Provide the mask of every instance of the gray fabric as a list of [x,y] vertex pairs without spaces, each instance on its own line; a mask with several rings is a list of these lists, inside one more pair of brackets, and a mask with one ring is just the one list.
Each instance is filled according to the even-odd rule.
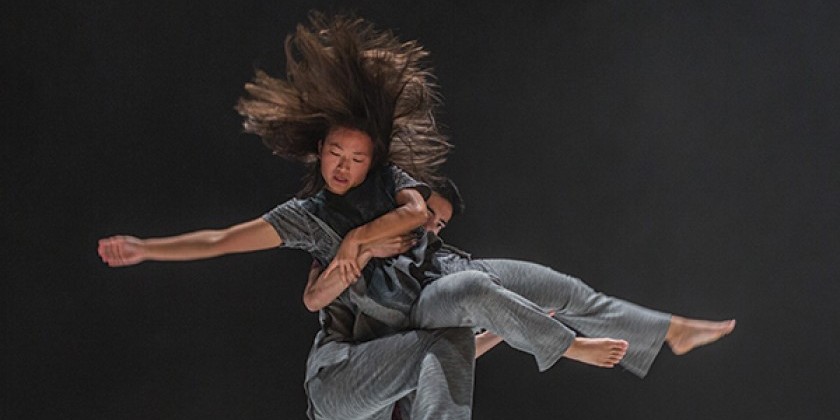
[[[262,219],[271,224],[282,239],[281,247],[300,249],[308,252],[321,263],[325,264],[333,258],[341,242],[342,238],[335,229],[315,215],[318,196],[305,199],[291,199],[279,205],[263,215]],[[397,166],[389,165],[383,169],[386,176],[392,177],[394,194],[404,189],[416,189],[426,200],[430,195],[432,190],[425,184],[415,180]],[[393,210],[393,203],[373,203],[378,207],[383,207],[379,212],[385,212]],[[387,196],[389,192],[385,191],[380,195]],[[369,178],[374,179],[372,174]],[[361,223],[370,222],[366,220]]]
[[[542,312],[555,311],[554,318],[586,337],[603,337],[626,340],[629,344],[627,353],[619,365],[640,377],[645,376],[663,344],[670,322],[670,315],[599,293],[578,279],[558,272],[542,265],[528,262],[502,259],[477,259],[470,262],[469,267],[483,270],[496,275],[501,286],[539,306]],[[481,325],[503,336],[490,325]]]
[[395,188],[395,192],[398,192],[404,189],[416,189],[423,197],[426,201],[431,195],[431,189],[428,185],[413,178],[404,171],[398,167],[393,165],[388,166],[394,175]]
[[282,241],[281,247],[299,249],[309,252],[319,262],[324,263],[332,259],[337,251],[342,239],[338,234],[319,218],[314,215],[311,209],[312,199],[290,199],[263,215],[262,218],[274,227]]
[[513,347],[535,356],[539,370],[543,371],[549,368],[560,359],[575,337],[574,333],[560,322],[549,316],[545,310],[525,298],[502,286],[497,278],[483,271],[468,270],[445,276],[432,283],[424,289],[411,313],[412,326],[419,328],[472,327],[486,328],[503,337],[506,342]]
[[379,419],[386,420],[391,418],[394,403],[408,395],[414,395],[410,417],[415,420],[428,419],[469,419],[471,414],[474,360],[474,341],[472,332],[464,327],[430,331],[418,330],[404,332],[347,347],[349,351],[348,359],[340,363],[325,367],[315,374],[305,386],[310,399],[309,417],[313,419]]

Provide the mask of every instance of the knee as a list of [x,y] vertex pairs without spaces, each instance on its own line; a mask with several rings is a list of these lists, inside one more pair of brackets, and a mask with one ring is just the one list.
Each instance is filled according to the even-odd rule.
[[485,295],[500,287],[495,278],[485,272],[477,271],[466,271],[459,274],[457,278],[452,279],[449,285],[449,291],[454,295],[465,297],[480,297]]

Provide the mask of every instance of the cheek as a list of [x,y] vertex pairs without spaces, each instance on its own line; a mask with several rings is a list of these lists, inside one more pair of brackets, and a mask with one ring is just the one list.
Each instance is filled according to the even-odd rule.
[[336,160],[333,156],[329,155],[322,155],[320,161],[320,165],[322,173],[328,174],[335,168],[336,164]]
[[359,184],[364,181],[365,178],[370,167],[370,165],[366,164],[355,164],[352,168],[353,177]]

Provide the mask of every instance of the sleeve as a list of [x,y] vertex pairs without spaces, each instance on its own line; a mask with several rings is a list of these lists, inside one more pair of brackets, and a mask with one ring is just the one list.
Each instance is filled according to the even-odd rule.
[[309,251],[314,250],[317,232],[315,224],[310,218],[308,213],[298,199],[292,199],[281,204],[263,215],[262,218],[273,226],[282,240],[282,247],[301,249]]
[[426,201],[431,195],[431,188],[426,184],[416,180],[400,168],[394,165],[390,165],[390,167],[394,177],[395,187],[395,192],[405,189],[409,189],[409,188],[417,190],[423,197]]

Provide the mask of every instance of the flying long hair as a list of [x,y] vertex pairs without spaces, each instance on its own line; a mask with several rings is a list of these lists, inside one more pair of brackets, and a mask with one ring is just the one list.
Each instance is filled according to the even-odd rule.
[[389,31],[378,31],[368,22],[362,19],[339,16],[328,18],[317,12],[311,12],[308,25],[299,24],[294,33],[287,36],[285,43],[286,63],[286,80],[274,78],[262,71],[257,71],[255,78],[245,86],[248,95],[240,99],[236,108],[245,118],[243,125],[246,132],[259,135],[275,155],[305,163],[310,170],[299,196],[308,196],[323,188],[323,180],[319,173],[318,142],[325,138],[331,127],[341,126],[360,130],[369,135],[374,144],[373,167],[392,162],[419,180],[430,183],[437,180],[436,170],[444,162],[451,145],[439,131],[434,116],[435,108],[441,103],[433,75],[423,61],[429,54],[415,41],[401,42]]

